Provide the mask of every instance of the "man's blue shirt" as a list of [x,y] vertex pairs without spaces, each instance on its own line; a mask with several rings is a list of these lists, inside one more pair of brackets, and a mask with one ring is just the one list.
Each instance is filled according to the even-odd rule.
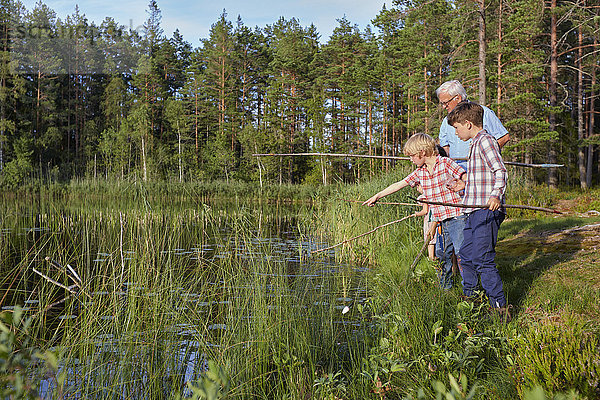
[[[440,146],[449,146],[450,150],[448,156],[451,158],[468,158],[470,149],[471,140],[463,141],[459,139],[455,132],[455,128],[449,125],[446,116],[441,123],[439,136]],[[492,110],[482,105],[484,111],[483,118],[483,128],[491,135],[497,139],[499,139],[509,133]],[[457,161],[462,166],[467,162]]]

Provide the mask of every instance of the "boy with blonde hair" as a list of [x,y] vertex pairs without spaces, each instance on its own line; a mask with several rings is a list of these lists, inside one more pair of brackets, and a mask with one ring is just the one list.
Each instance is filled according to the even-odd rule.
[[473,296],[480,280],[491,305],[502,314],[510,318],[506,308],[506,301],[503,291],[502,281],[495,263],[495,247],[497,240],[499,227],[506,215],[503,206],[507,175],[498,143],[483,127],[483,108],[477,104],[470,102],[462,102],[448,114],[448,121],[456,130],[456,135],[463,141],[472,140],[466,176],[465,193],[463,200],[463,205],[488,205],[484,208],[465,208],[463,212],[467,215],[464,231],[464,241],[458,253],[462,270],[464,295],[468,297]]
[[[435,140],[429,135],[419,133],[410,137],[405,144],[403,151],[418,168],[402,180],[391,185],[374,195],[363,203],[363,205],[373,206],[378,200],[407,186],[415,187],[420,186],[426,199],[430,201],[460,204],[460,196],[445,185],[450,181],[460,179],[465,172],[457,163],[449,158],[439,156]],[[436,248],[436,254],[442,263],[439,279],[440,285],[443,289],[450,289],[452,285],[452,251],[459,251],[463,240],[464,218],[459,208],[431,204],[429,207],[432,213],[432,219],[441,226],[441,233],[436,239],[442,241],[441,245]]]

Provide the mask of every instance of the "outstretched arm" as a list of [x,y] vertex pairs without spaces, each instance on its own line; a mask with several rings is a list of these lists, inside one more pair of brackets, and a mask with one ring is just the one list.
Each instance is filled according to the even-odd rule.
[[405,187],[409,185],[408,184],[405,179],[402,180],[391,185],[376,194],[361,204],[365,205],[372,206],[380,199],[388,195],[392,194]]
[[417,216],[425,216],[429,211],[429,207],[427,203],[423,203],[422,209],[419,211],[414,213],[416,217]]

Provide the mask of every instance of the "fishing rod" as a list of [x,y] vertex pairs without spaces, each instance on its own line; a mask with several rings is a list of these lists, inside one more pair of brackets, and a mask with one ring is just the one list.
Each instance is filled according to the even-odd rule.
[[277,156],[281,157],[300,156],[306,156],[329,157],[357,158],[381,159],[404,160],[410,160],[410,157],[388,156],[366,155],[347,154],[337,153],[309,153],[273,153],[257,154],[253,154],[253,156],[258,157],[266,157]]
[[[359,158],[374,159],[381,159],[398,160],[407,161],[411,159],[409,157],[389,156],[365,155],[334,153],[273,153],[253,154],[254,157],[283,157],[304,156],[327,157]],[[557,164],[547,163],[539,164],[515,162],[507,161],[503,161],[505,165],[534,168],[557,168],[564,167],[564,164]],[[456,161],[464,161],[469,160],[466,158],[451,158]]]
[[[412,203],[394,202],[380,202],[378,201],[374,204],[383,205],[397,205],[406,206],[421,207],[421,204]],[[356,203],[360,203],[361,204],[365,202],[360,200],[344,199],[339,199],[346,202]]]
[[405,284],[407,281],[409,276],[412,276],[415,268],[423,253],[429,244],[431,240],[434,236],[437,228],[438,222],[434,221],[432,225],[428,231],[423,244],[413,262],[409,268],[409,272],[405,278]]
[[317,253],[333,249],[342,245],[349,242],[362,237],[370,234],[384,227],[397,223],[401,222],[409,218],[416,216],[416,212],[400,219],[386,223],[382,225],[378,226],[373,229],[369,231],[353,237],[345,240],[332,246],[311,251],[311,255]]
[[[417,199],[411,196],[407,196],[411,199],[418,202],[434,205],[438,205],[454,207],[465,208],[488,208],[490,205],[468,205],[457,203],[451,203],[431,201],[421,199]],[[531,206],[523,205],[519,205],[503,204],[502,207],[506,208],[521,209],[525,209],[545,212],[559,214],[564,214],[558,210],[540,207]]]

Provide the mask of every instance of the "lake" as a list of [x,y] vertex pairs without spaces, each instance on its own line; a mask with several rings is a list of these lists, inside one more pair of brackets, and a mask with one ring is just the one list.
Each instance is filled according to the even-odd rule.
[[207,203],[193,199],[140,196],[112,202],[83,196],[4,198],[1,225],[2,310],[23,307],[33,321],[28,333],[41,349],[51,349],[60,359],[58,371],[40,378],[40,393],[47,398],[172,398],[191,394],[207,382],[205,373],[212,362],[223,371],[222,388],[234,396],[266,397],[314,391],[315,377],[351,365],[361,351],[369,326],[358,311],[368,300],[368,274],[364,267],[336,263],[333,251],[311,255],[311,251],[329,246],[313,224],[314,205],[289,205],[236,201]]

